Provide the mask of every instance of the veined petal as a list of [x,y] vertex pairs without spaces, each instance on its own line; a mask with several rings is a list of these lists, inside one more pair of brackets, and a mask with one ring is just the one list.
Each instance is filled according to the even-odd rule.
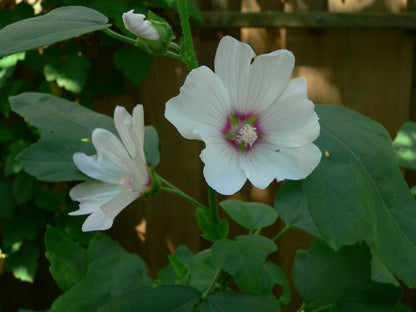
[[181,87],[179,95],[169,100],[166,104],[165,117],[176,127],[183,137],[190,139],[201,139],[201,136],[195,132],[195,128],[208,128],[220,132],[224,126],[226,119],[230,112],[230,100],[229,95],[222,82],[209,68],[202,66],[191,71],[187,77],[183,86]]
[[113,219],[109,218],[101,209],[97,209],[88,216],[84,222],[82,226],[82,230],[83,232],[94,231],[103,231],[108,229],[111,228],[111,227],[113,223]]
[[259,114],[259,119],[264,135],[264,139],[274,144],[279,147],[297,147],[312,143],[319,135],[320,131],[319,119],[314,110],[315,105],[307,98],[307,87],[305,78],[296,78],[291,81],[280,98],[267,109]]
[[273,179],[280,181],[285,179],[294,180],[298,180],[306,178],[316,167],[319,163],[321,158],[321,152],[317,146],[313,144],[309,144],[298,148],[282,148],[276,151],[273,145],[263,141],[240,159],[241,166],[251,183],[257,187],[262,189],[268,186]]
[[210,139],[204,140],[206,144],[206,148],[201,152],[200,156],[205,165],[203,171],[205,179],[210,186],[218,192],[224,195],[230,195],[235,193],[241,189],[247,179],[243,171],[240,167],[239,160],[240,152],[235,149],[227,142],[220,138],[211,137]]
[[133,115],[132,120],[134,129],[136,134],[140,140],[140,145],[138,146],[143,146],[144,140],[145,131],[144,122],[144,115],[143,106],[139,104],[134,107],[132,115]]
[[79,210],[75,211],[69,213],[69,215],[82,215],[92,213],[94,212],[107,202],[109,201],[119,193],[123,190],[122,189],[113,184],[104,183],[100,182],[84,182],[75,186],[70,190],[69,195],[72,200],[80,202]]
[[241,113],[246,113],[250,103],[248,100],[248,95],[250,83],[250,65],[252,60],[256,55],[250,46],[235,39],[229,36],[225,36],[221,40],[218,46],[215,57],[215,72],[222,80],[230,95],[233,107],[237,107],[245,111],[238,111]]
[[127,111],[124,107],[118,106],[116,106],[114,113],[114,120],[115,126],[125,147],[130,155],[134,155],[135,153],[135,146],[129,134],[129,129],[133,127],[132,122],[132,117]]
[[147,188],[151,184],[151,180],[145,158],[138,155],[136,155],[136,159],[132,159],[128,158],[123,159],[123,162],[132,174],[133,183],[133,187],[132,191],[141,195]]
[[105,215],[109,217],[110,219],[114,220],[115,217],[126,207],[132,202],[139,197],[140,194],[134,192],[133,193],[131,189],[129,190],[124,190],[119,193],[109,201],[102,206],[101,208]]
[[257,56],[254,60],[251,66],[250,77],[250,84],[248,90],[248,97],[244,111],[250,111],[254,110],[258,112],[264,110],[277,100],[281,96],[283,91],[287,86],[294,67],[295,61],[293,53],[285,49],[281,49],[270,53]]
[[83,153],[75,153],[73,156],[73,160],[78,169],[85,174],[90,177],[97,180],[113,184],[117,184],[121,176],[126,174],[125,169],[119,167],[111,163],[106,163],[102,164],[97,161],[97,155],[89,156]]

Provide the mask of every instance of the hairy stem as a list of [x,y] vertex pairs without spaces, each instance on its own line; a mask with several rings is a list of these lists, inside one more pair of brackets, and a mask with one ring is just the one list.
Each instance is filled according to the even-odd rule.
[[187,7],[186,0],[177,0],[179,12],[184,43],[185,49],[184,54],[184,60],[188,66],[189,70],[191,70],[197,67],[197,62],[192,39],[188,13]]

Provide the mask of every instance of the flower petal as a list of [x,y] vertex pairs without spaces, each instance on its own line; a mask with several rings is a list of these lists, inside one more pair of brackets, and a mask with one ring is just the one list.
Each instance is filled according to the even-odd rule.
[[316,167],[319,163],[321,158],[321,152],[317,146],[312,144],[296,148],[283,148],[278,151],[275,150],[273,145],[266,142],[263,142],[258,144],[240,160],[241,166],[251,183],[257,187],[263,189],[267,187],[274,179],[281,181],[285,179],[298,180],[306,178]]
[[166,104],[165,117],[176,127],[183,137],[190,139],[201,139],[201,136],[195,132],[195,128],[208,128],[215,129],[219,132],[224,127],[226,119],[230,112],[230,100],[229,95],[222,82],[209,68],[202,66],[191,71],[188,75],[183,86],[181,87],[179,95],[169,100]]
[[128,153],[122,144],[116,136],[110,132],[104,129],[97,128],[93,132],[92,137],[92,141],[97,151],[97,155],[92,156],[88,156],[82,153],[75,153],[73,156],[73,160],[80,171],[97,180],[116,184],[120,180],[120,176],[124,175],[128,173],[121,161],[122,158],[128,157]]
[[259,120],[261,128],[264,133],[263,138],[276,145],[274,147],[297,147],[312,143],[319,135],[320,131],[319,119],[314,110],[315,105],[307,98],[307,85],[304,77],[291,80],[283,95],[272,105],[266,110],[259,114]]
[[215,72],[222,80],[230,95],[233,107],[237,107],[245,111],[238,111],[244,114],[251,104],[248,100],[247,102],[250,82],[250,65],[252,60],[255,56],[255,53],[249,45],[241,42],[229,36],[225,36],[221,40],[218,46],[215,57]]
[[132,174],[133,183],[133,187],[132,191],[138,193],[141,195],[147,188],[151,184],[151,180],[145,158],[136,155],[136,158],[134,159],[127,158],[123,159],[123,162],[128,169]]
[[204,176],[208,184],[219,193],[226,195],[230,195],[235,193],[241,189],[247,179],[239,164],[240,152],[223,139],[212,137],[209,139],[204,138],[207,147],[201,152],[200,156],[205,165],[203,170]]
[[109,218],[101,209],[97,209],[87,217],[82,226],[82,230],[83,232],[92,231],[103,231],[108,229],[111,228],[111,227],[113,223],[113,219]]
[[294,67],[295,61],[293,53],[285,49],[281,49],[270,53],[257,56],[254,60],[251,66],[250,77],[250,84],[248,90],[246,103],[247,107],[243,108],[246,111],[262,111],[268,107],[280,97],[283,91],[287,86]]
[[123,190],[122,189],[113,184],[98,182],[84,182],[77,185],[72,188],[69,193],[70,198],[74,201],[78,201],[80,203],[79,210],[68,213],[71,215],[81,215],[91,213],[104,204],[110,200]]
[[131,189],[129,190],[124,190],[122,191],[101,207],[102,211],[110,218],[113,220],[120,212],[132,202],[139,197],[140,194],[134,192],[133,193]]
[[129,134],[129,130],[132,126],[132,117],[127,111],[124,107],[118,106],[116,106],[114,113],[114,120],[115,126],[125,147],[130,155],[134,155],[135,153],[135,147],[133,142]]

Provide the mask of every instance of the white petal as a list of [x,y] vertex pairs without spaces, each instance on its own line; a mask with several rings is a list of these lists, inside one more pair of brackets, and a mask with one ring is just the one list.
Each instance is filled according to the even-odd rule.
[[296,148],[282,148],[278,151],[274,150],[274,145],[264,142],[259,143],[248,153],[240,160],[241,166],[252,184],[259,188],[266,188],[274,178],[279,182],[285,179],[294,180],[298,180],[306,178],[316,167],[319,163],[321,158],[321,151],[313,144],[308,145]]
[[118,183],[122,175],[126,174],[126,171],[119,170],[120,168],[116,166],[110,170],[108,165],[112,163],[102,165],[102,162],[98,163],[97,159],[97,155],[89,156],[82,153],[75,153],[73,156],[73,160],[75,164],[81,172],[94,179],[105,182],[114,184]]
[[129,130],[132,126],[133,128],[132,121],[132,117],[127,111],[124,107],[118,106],[116,106],[114,113],[114,120],[115,126],[119,134],[122,141],[128,152],[131,156],[135,154],[135,147],[133,142],[129,134]]
[[282,49],[270,53],[257,56],[251,66],[250,77],[250,85],[249,85],[246,111],[260,111],[265,109],[278,99],[287,85],[290,77],[293,71],[295,60],[294,55],[290,51]]
[[226,195],[230,195],[239,191],[246,181],[246,177],[242,169],[240,168],[239,161],[240,152],[238,151],[223,139],[211,137],[210,139],[203,139],[206,143],[206,148],[201,152],[200,156],[205,165],[203,170],[204,176],[208,184],[219,193]]
[[82,231],[86,232],[89,231],[103,231],[108,229],[111,228],[111,227],[113,223],[113,219],[109,218],[101,209],[97,209],[97,210],[87,217],[82,226]]
[[135,156],[141,159],[134,159],[126,158],[122,161],[132,174],[133,182],[133,192],[139,193],[140,196],[147,188],[151,184],[151,180],[146,161],[143,157]]
[[138,103],[133,110],[133,118],[132,116],[133,125],[136,134],[137,134],[143,145],[145,132],[144,121],[144,115],[143,106],[139,104]]
[[132,202],[139,197],[139,194],[130,190],[124,190],[118,194],[114,197],[108,202],[104,204],[101,208],[102,210],[105,214],[106,215],[113,220],[120,212]]
[[240,113],[245,113],[251,103],[247,101],[250,81],[250,65],[252,60],[255,56],[255,53],[249,45],[241,42],[229,36],[225,36],[221,40],[218,46],[215,57],[215,72],[222,80],[230,95],[233,107],[238,107],[241,109]]
[[268,141],[273,143],[278,147],[297,147],[312,143],[319,135],[320,131],[319,119],[314,110],[314,105],[307,97],[307,87],[305,78],[298,78],[292,80],[286,88],[282,97],[273,104],[266,110],[259,114],[259,123],[261,128],[264,133],[263,137]]
[[176,127],[183,137],[190,139],[201,139],[201,136],[194,131],[198,128],[204,129],[206,128],[215,129],[219,132],[225,125],[226,119],[230,112],[230,99],[228,93],[220,79],[207,67],[202,66],[191,71],[181,89],[179,95],[169,100],[166,104],[165,117]]
[[79,210],[68,213],[71,215],[80,215],[87,214],[91,213],[95,211],[122,191],[122,189],[117,187],[116,185],[99,182],[84,182],[75,186],[70,190],[69,195],[72,200],[80,202]]

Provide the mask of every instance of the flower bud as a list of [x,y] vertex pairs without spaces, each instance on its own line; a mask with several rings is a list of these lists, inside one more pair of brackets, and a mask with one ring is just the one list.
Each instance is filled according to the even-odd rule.
[[157,29],[153,25],[150,21],[145,20],[145,15],[136,13],[133,13],[134,9],[122,14],[123,21],[126,28],[128,30],[139,37],[150,40],[160,40],[160,35]]

